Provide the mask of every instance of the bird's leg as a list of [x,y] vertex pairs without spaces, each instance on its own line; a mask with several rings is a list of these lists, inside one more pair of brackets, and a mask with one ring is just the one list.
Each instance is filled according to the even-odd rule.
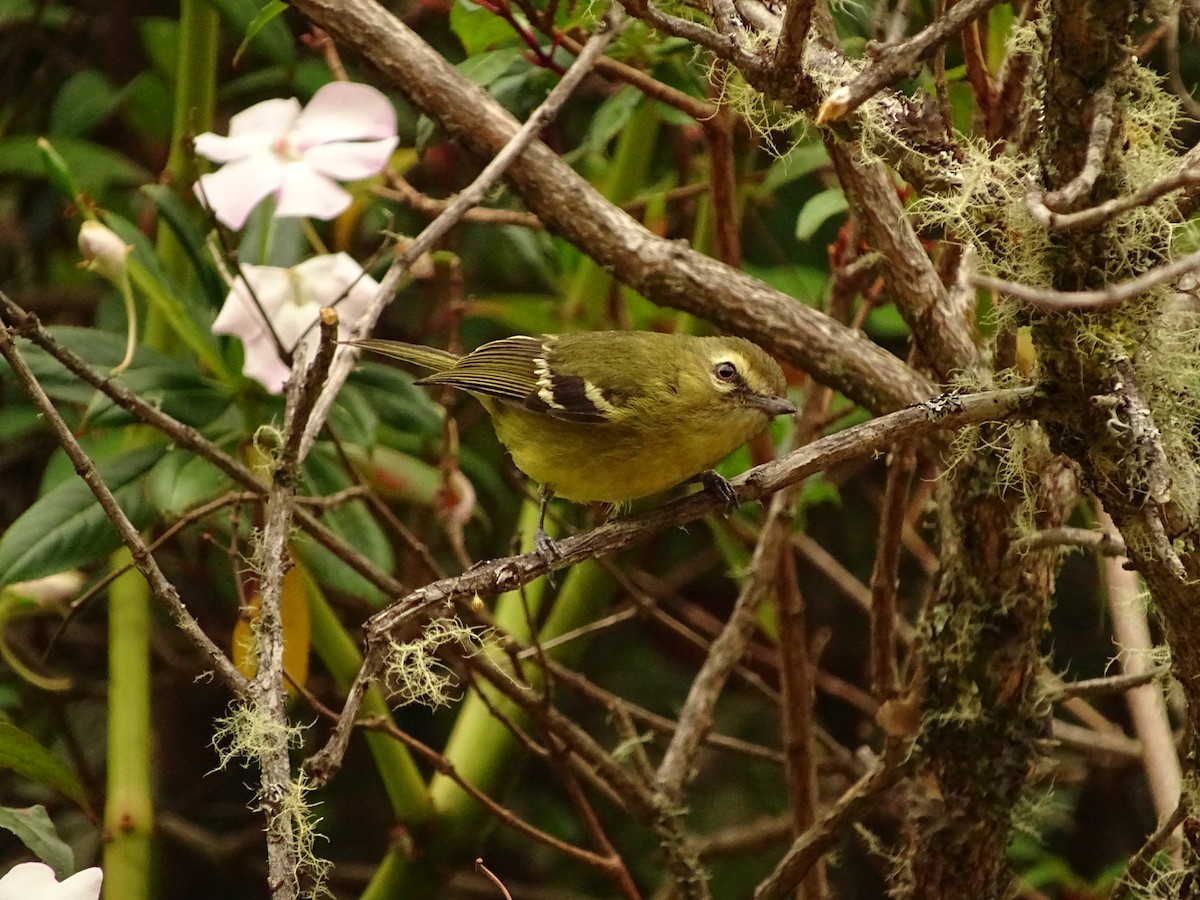
[[722,501],[725,508],[723,512],[727,515],[731,514],[739,504],[737,494],[730,482],[713,469],[702,471],[695,479],[700,481],[705,490]]
[[553,496],[553,490],[542,484],[539,488],[539,517],[534,539],[534,549],[541,560],[549,567],[559,556],[558,550],[553,541],[544,529],[544,524],[548,505]]

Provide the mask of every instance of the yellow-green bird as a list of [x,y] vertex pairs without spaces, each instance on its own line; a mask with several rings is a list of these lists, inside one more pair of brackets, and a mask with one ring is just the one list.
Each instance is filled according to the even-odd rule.
[[474,395],[491,415],[498,439],[505,445],[518,468],[541,485],[541,512],[535,546],[547,560],[556,554],[542,527],[547,503],[553,495],[579,503],[600,502],[618,504],[660,492],[697,478],[732,504],[732,488],[710,467],[763,431],[773,417],[797,412],[785,395],[787,384],[779,364],[754,343],[739,337],[701,337],[658,333],[606,331],[509,337],[488,343],[463,356],[424,346],[373,338],[352,343],[432,372],[415,383],[423,385],[448,385]]

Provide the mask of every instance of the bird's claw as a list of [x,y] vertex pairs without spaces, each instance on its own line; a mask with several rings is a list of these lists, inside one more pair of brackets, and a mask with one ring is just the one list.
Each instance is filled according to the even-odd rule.
[[714,470],[706,470],[699,476],[704,489],[722,501],[725,515],[731,514],[739,504],[736,492],[730,482]]
[[553,540],[540,526],[535,533],[534,542],[534,551],[547,568],[547,577],[550,583],[554,586],[553,562],[561,557]]

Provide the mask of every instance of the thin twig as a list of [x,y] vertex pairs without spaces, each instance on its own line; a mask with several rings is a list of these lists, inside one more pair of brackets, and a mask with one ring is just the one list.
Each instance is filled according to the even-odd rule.
[[803,74],[803,57],[816,0],[788,0],[784,13],[777,42],[773,64],[777,77],[784,78],[797,78]]
[[899,575],[900,553],[908,493],[916,467],[916,453],[911,443],[893,447],[888,463],[887,477],[882,504],[875,562],[871,577],[871,682],[873,694],[880,703],[895,697],[899,689],[896,644],[897,611],[896,594]]
[[1116,900],[1130,896],[1143,896],[1144,892],[1132,883],[1132,879],[1139,877],[1170,838],[1189,817],[1190,805],[1187,801],[1180,803],[1171,814],[1159,824],[1155,831],[1129,860],[1124,875],[1114,884],[1108,900]]
[[1200,184],[1200,170],[1192,164],[1133,193],[1114,198],[1099,204],[1073,212],[1064,213],[1051,210],[1043,203],[1038,202],[1036,194],[1027,197],[1027,205],[1034,216],[1048,227],[1066,230],[1093,226],[1113,218],[1131,209],[1150,205],[1170,193]]
[[480,872],[500,890],[505,900],[513,900],[511,894],[497,876],[488,869],[484,864],[482,858],[475,859],[475,868]]
[[680,714],[676,730],[660,764],[656,777],[658,785],[670,802],[680,803],[685,785],[694,777],[694,764],[702,743],[701,739],[712,727],[716,704],[735,666],[740,660],[756,624],[759,604],[774,586],[793,511],[789,501],[793,491],[782,491],[773,498],[751,564],[725,628],[712,644],[703,665],[694,680]]
[[287,696],[284,687],[284,643],[282,604],[284,577],[293,564],[289,544],[293,513],[293,498],[298,481],[302,459],[301,437],[337,347],[337,315],[331,308],[320,310],[319,343],[311,366],[298,354],[287,389],[282,444],[268,492],[262,531],[255,554],[262,575],[255,635],[256,672],[249,693],[255,716],[269,726],[256,753],[260,769],[259,808],[265,819],[268,873],[273,900],[290,900],[299,896],[300,857],[295,839],[296,811],[286,805],[293,791],[288,741]]
[[1170,675],[1170,666],[1162,665],[1136,673],[1102,677],[1062,683],[1052,693],[1052,698],[1056,700],[1077,697],[1105,696],[1139,687]]
[[[1142,762],[1154,807],[1159,818],[1165,818],[1180,802],[1183,774],[1162,692],[1152,683],[1129,689],[1125,696],[1135,732],[1143,747]],[[1138,573],[1124,567],[1122,558],[1110,557],[1103,560],[1103,574],[1108,590],[1108,605],[1112,620],[1114,641],[1120,649],[1119,658],[1123,671],[1129,675],[1146,674],[1152,667],[1149,658],[1153,645]],[[1098,523],[1105,532],[1115,527],[1110,518],[1097,503]]]
[[879,795],[891,787],[912,764],[914,758],[905,756],[901,750],[889,754],[845,793],[812,827],[796,839],[769,876],[756,887],[753,896],[754,900],[781,900],[791,894],[811,867],[829,848],[837,838],[843,827],[852,821]]
[[977,287],[1003,294],[1049,312],[1090,311],[1105,311],[1156,287],[1169,282],[1200,267],[1200,251],[1195,251],[1173,262],[1149,271],[1133,279],[1098,290],[1069,292],[1037,287],[986,276],[974,276],[972,282]]
[[1025,199],[1033,215],[1041,221],[1054,214],[1069,210],[1090,193],[1103,169],[1114,125],[1113,111],[1115,100],[1112,88],[1104,87],[1094,95],[1091,112],[1092,118],[1083,167],[1067,185],[1050,193],[1033,193]]
[[1126,556],[1126,548],[1124,542],[1118,534],[1094,531],[1089,529],[1067,526],[1039,530],[1022,538],[1021,542],[1030,549],[1036,549],[1062,545],[1073,546],[1107,556]]
[[[530,824],[463,777],[452,763],[442,754],[400,729],[384,717],[372,716],[361,721],[360,725],[364,728],[388,735],[425,759],[437,773],[449,779],[477,802],[501,824],[578,862],[605,871],[611,869],[611,861],[603,856],[568,843]],[[338,714],[319,703],[309,694],[305,697],[324,716],[336,720]]]
[[[802,834],[813,825],[819,801],[815,732],[815,686],[814,671],[820,650],[810,653],[806,603],[800,587],[795,555],[789,552],[781,554],[776,599],[782,704],[782,726],[786,765],[785,773],[794,835]],[[819,860],[804,879],[798,896],[803,900],[825,900],[830,894],[824,865]],[[775,495],[777,500],[788,505],[789,515],[794,514],[797,486]]]

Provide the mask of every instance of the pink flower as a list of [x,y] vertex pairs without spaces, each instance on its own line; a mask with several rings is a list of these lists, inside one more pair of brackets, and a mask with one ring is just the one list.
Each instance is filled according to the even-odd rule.
[[223,307],[213,325],[213,333],[239,336],[245,347],[243,374],[260,382],[272,393],[279,393],[290,376],[290,369],[279,356],[267,324],[267,319],[285,349],[295,351],[299,343],[306,360],[311,359],[316,347],[316,321],[321,307],[333,306],[339,314],[339,339],[348,337],[352,326],[362,315],[379,286],[347,253],[316,256],[290,268],[284,268],[243,264]]
[[241,229],[252,209],[269,194],[275,196],[277,217],[309,216],[329,220],[349,206],[351,195],[336,182],[362,179],[383,170],[397,143],[395,110],[387,97],[369,85],[335,81],[320,88],[303,111],[295,98],[267,100],[232,116],[228,137],[208,132],[194,138],[195,152],[223,165],[217,172],[201,176],[195,188],[198,198],[213,210],[218,220],[230,228]]
[[103,877],[102,869],[95,867],[76,873],[60,883],[49,866],[40,862],[27,862],[16,866],[0,879],[0,900],[98,900]]

